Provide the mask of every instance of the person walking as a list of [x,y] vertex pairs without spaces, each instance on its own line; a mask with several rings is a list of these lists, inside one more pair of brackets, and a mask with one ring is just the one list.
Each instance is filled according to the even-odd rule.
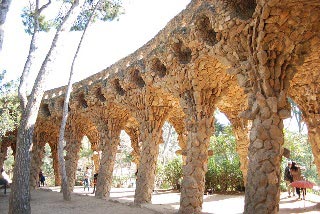
[[[293,178],[293,181],[299,181],[303,179],[301,174],[301,170],[299,166],[296,164],[297,163],[293,161],[290,169],[291,174]],[[301,188],[296,188],[296,193],[298,194],[299,200],[301,196],[300,194]]]
[[89,167],[86,167],[86,170],[84,174],[84,178],[83,182],[84,186],[84,191],[87,187],[88,188],[88,192],[90,187],[91,172],[89,169]]
[[96,190],[97,179],[98,177],[98,173],[96,173],[94,174],[93,183],[93,190],[92,194],[94,194]]
[[40,180],[40,182],[41,186],[45,186],[45,175],[44,177],[43,173],[41,173]]
[[294,197],[295,195],[295,188],[290,185],[293,181],[293,178],[290,171],[292,164],[292,162],[290,161],[288,161],[288,164],[285,169],[284,174],[284,181],[285,181],[288,193],[288,197],[291,197],[291,193],[292,193]]
[[8,184],[8,180],[5,178],[3,174],[5,173],[4,169],[2,168],[1,167],[0,178],[0,185],[3,185],[4,187],[4,194],[6,194]]

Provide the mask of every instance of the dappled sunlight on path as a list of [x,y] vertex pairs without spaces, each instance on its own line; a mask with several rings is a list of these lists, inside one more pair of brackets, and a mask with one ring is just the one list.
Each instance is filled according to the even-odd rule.
[[[203,210],[202,208],[203,213],[213,213],[234,214],[243,213],[244,207],[244,194],[223,195],[221,194],[215,194],[211,195],[204,195]],[[305,201],[299,200],[295,197],[288,198],[286,193],[281,193],[280,200],[280,208],[279,213],[282,214],[305,213],[311,214],[320,213],[320,197],[314,194],[308,193]],[[144,204],[143,207],[163,213],[175,213],[178,211],[180,202],[180,193],[176,191],[159,191],[154,191],[152,198],[152,204]],[[122,203],[133,203],[134,197],[134,188],[112,188],[111,191],[110,200],[114,201],[118,201]],[[75,188],[75,192],[82,194],[86,194],[86,191],[79,187],[80,188]]]
[[[40,190],[33,191],[31,203],[32,213],[56,213],[68,213],[72,214],[75,213],[79,214],[88,212],[93,213],[97,213],[110,214],[117,210],[117,213],[137,213],[141,214],[146,213],[163,213],[168,214],[177,213],[180,202],[180,193],[176,191],[164,191],[162,190],[154,191],[152,197],[152,204],[143,204],[141,209],[133,205],[135,189],[131,188],[111,188],[110,202],[108,202],[94,198],[92,193],[93,189],[91,187],[89,191],[84,191],[82,187],[75,187],[74,193],[77,194],[72,198],[73,202],[64,202],[62,199],[62,194],[56,194],[60,191],[60,187],[41,187]],[[244,201],[244,194],[236,194],[230,195],[215,194],[211,195],[204,195],[203,213],[222,214],[238,214],[243,213]],[[311,193],[307,193],[306,200],[298,200],[297,197],[287,197],[287,193],[281,193],[279,214],[293,214],[298,213],[313,214],[320,213],[320,196]],[[7,214],[9,194],[4,195],[3,191],[0,191],[0,210]],[[113,202],[121,202],[119,203],[111,203]]]

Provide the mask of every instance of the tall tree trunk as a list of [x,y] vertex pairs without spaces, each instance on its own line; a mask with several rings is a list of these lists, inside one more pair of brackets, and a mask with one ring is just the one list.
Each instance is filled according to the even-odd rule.
[[8,13],[11,2],[11,0],[2,0],[0,4],[0,53],[2,50],[2,46],[4,37],[4,33],[3,26],[6,20],[7,13]]
[[65,143],[64,137],[66,124],[68,116],[68,109],[70,97],[72,90],[73,79],[74,71],[75,60],[76,60],[82,44],[85,35],[89,25],[93,18],[93,16],[98,5],[101,1],[101,0],[97,2],[97,3],[93,9],[89,19],[86,24],[85,28],[83,32],[76,51],[73,59],[70,71],[69,79],[67,89],[65,96],[64,104],[63,109],[63,115],[60,130],[58,148],[58,157],[60,168],[61,177],[62,183],[61,187],[62,187],[63,196],[64,200],[70,201],[71,199],[71,192],[69,188],[67,174],[66,176],[66,171],[65,162],[63,154],[63,149],[65,145],[64,141]]
[[[20,80],[19,91],[19,97],[21,101],[22,115],[20,125],[18,131],[17,144],[17,148],[15,160],[15,166],[13,172],[14,173],[12,189],[10,197],[9,210],[9,214],[15,214],[22,213],[27,214],[31,213],[30,200],[30,191],[29,187],[30,173],[30,147],[32,143],[34,127],[44,91],[44,87],[46,82],[46,78],[48,74],[48,64],[61,32],[65,27],[70,26],[73,22],[75,17],[70,15],[75,15],[74,10],[79,5],[79,1],[75,1],[64,18],[55,35],[50,48],[43,62],[36,79],[31,93],[28,100],[27,95],[26,84],[29,68],[26,66],[29,62],[31,65],[30,55],[34,52],[30,51]],[[50,1],[39,9],[39,0],[36,0],[36,9],[34,17],[35,22],[34,35],[36,34],[38,30],[38,18],[42,10],[52,2]],[[29,47],[35,44],[34,36]]]

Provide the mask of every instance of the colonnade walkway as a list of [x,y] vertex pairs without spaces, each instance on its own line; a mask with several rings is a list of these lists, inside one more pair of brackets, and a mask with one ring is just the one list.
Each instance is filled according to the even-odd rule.
[[[144,214],[161,213],[170,214],[178,212],[180,199],[180,193],[172,191],[154,191],[152,198],[152,204],[142,205],[141,207],[133,206],[134,188],[111,188],[110,202],[94,198],[92,192],[92,188],[88,191],[84,191],[82,187],[75,187],[71,202],[64,202],[62,198],[59,187],[42,187],[39,189],[31,191],[31,208],[33,214],[78,214],[88,214],[86,213],[105,214]],[[244,201],[244,194],[225,195],[219,194],[204,195],[203,213],[226,214],[238,214],[243,213]],[[297,197],[287,197],[287,193],[281,193],[279,214],[293,214],[297,213],[312,214],[320,213],[320,196],[311,193],[307,193],[306,200],[298,200]],[[2,188],[0,191],[0,213],[8,213],[9,196],[11,189],[8,189],[8,194],[4,195]]]
[[[226,195],[220,194],[204,195],[204,200],[202,212],[204,213],[225,214],[238,214],[243,213],[244,207],[244,193]],[[287,192],[282,192],[280,198],[280,207],[279,214],[291,214],[295,213],[320,214],[320,195],[313,194],[308,192],[306,196],[305,200],[298,200],[297,196],[289,198]],[[168,214],[173,213],[177,213],[179,208],[180,202],[180,193],[176,191],[163,191],[159,190],[154,192],[152,198],[152,204],[146,204],[141,206],[155,211],[159,213],[164,213]],[[133,204],[135,188],[111,188],[110,200],[130,205]],[[88,193],[88,191],[84,191],[82,187],[76,187],[74,192],[82,195],[95,196],[92,194],[88,194],[92,192],[92,187]]]

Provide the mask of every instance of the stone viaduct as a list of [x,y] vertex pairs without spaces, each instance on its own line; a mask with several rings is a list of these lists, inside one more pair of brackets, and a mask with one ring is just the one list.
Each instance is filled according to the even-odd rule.
[[[209,138],[213,133],[213,113],[216,108],[225,113],[232,124],[237,140],[237,148],[241,161],[241,168],[246,182],[245,203],[245,213],[277,213],[280,196],[280,164],[283,151],[283,119],[290,117],[290,106],[286,98],[291,98],[298,104],[308,128],[309,140],[311,144],[316,165],[320,174],[320,108],[319,104],[320,92],[320,0],[193,0],[184,10],[175,17],[151,40],[135,52],[102,71],[79,82],[74,85],[70,104],[66,138],[66,163],[69,185],[73,188],[81,138],[86,135],[92,144],[92,149],[102,153],[101,158],[94,156],[99,173],[96,196],[109,198],[114,162],[121,130],[125,130],[131,139],[134,160],[139,166],[136,191],[134,200],[136,204],[151,202],[159,144],[162,143],[162,126],[166,120],[173,125],[179,135],[179,144],[185,159],[179,213],[200,213],[202,207],[205,176],[207,166]],[[32,151],[31,184],[34,188],[40,167],[45,143],[50,144],[53,154],[56,184],[60,183],[57,158],[57,147],[65,90],[65,86],[45,92],[36,125]]]

